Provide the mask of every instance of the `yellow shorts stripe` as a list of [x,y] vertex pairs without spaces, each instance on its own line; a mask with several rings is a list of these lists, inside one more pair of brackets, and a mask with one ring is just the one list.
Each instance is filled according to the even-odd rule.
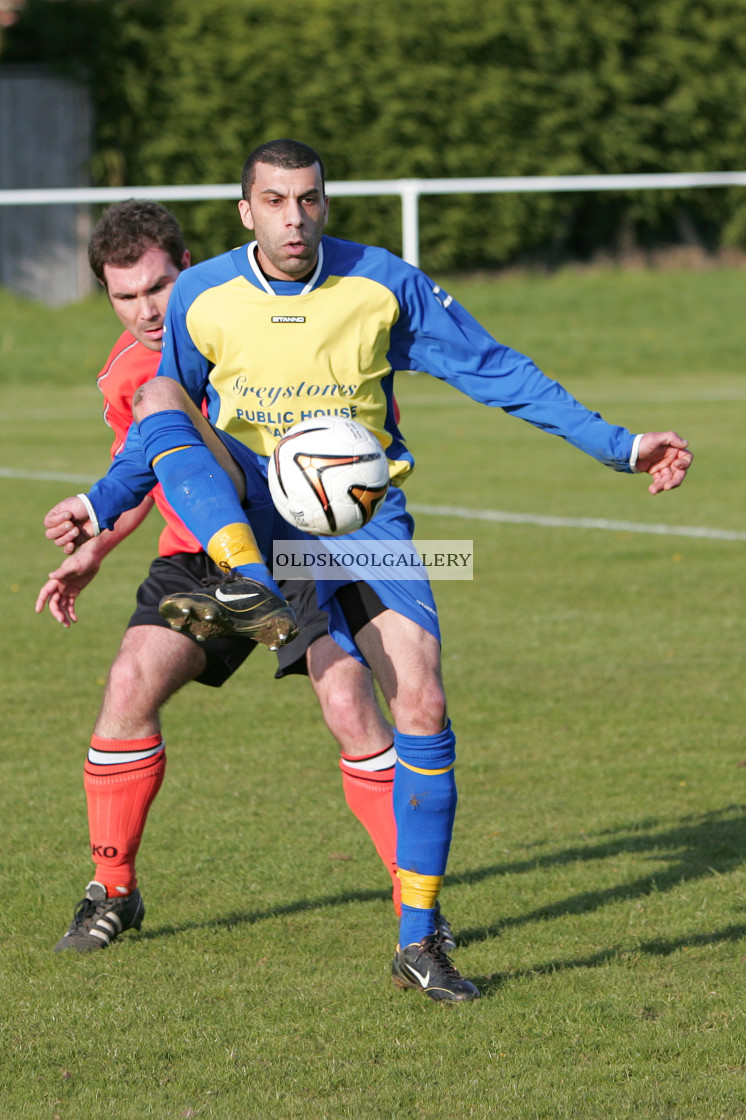
[[155,457],[152,461],[151,466],[153,466],[165,457],[175,452],[188,449],[190,445],[183,445],[168,450],[161,453]]
[[401,884],[401,899],[402,903],[417,909],[433,909],[442,885],[443,876],[437,876],[421,875],[415,872],[402,870],[401,868],[396,871]]
[[402,761],[399,757],[398,762],[409,770],[424,775],[438,775],[447,773],[454,768],[455,762],[444,768],[432,770],[419,768]]

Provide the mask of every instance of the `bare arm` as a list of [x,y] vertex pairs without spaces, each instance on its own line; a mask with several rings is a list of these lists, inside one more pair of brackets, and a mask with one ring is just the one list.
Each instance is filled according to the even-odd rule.
[[[96,575],[104,558],[140,525],[154,504],[152,497],[148,496],[139,506],[121,516],[112,530],[106,530],[98,536],[86,539],[67,557],[59,568],[49,574],[49,578],[39,591],[35,606],[36,613],[41,613],[47,603],[52,616],[66,628],[78,621],[75,605],[77,597]],[[68,503],[79,501],[79,499],[67,499],[50,511],[45,520]],[[58,523],[55,516],[53,523]]]

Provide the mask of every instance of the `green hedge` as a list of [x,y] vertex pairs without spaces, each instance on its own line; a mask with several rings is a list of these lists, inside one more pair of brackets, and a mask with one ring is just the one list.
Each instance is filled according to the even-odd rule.
[[[279,8],[254,0],[30,0],[20,22],[5,35],[3,60],[41,61],[87,77],[96,109],[94,180],[98,185],[237,182],[244,157],[255,144],[279,135],[303,139],[321,151],[332,179],[734,170],[746,166],[746,68],[746,7],[741,0],[471,0],[290,0]],[[520,260],[583,255],[629,243],[649,245],[693,240],[711,249],[746,243],[746,192],[721,190],[564,195],[446,196],[421,200],[421,258],[428,271],[489,268]],[[400,207],[396,199],[334,200],[331,232],[401,249]],[[242,235],[233,204],[215,202],[175,207],[199,258],[237,242]]]

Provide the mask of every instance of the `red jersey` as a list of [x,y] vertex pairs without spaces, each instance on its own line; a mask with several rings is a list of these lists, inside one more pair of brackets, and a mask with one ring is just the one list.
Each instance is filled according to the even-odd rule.
[[[103,369],[98,376],[97,383],[105,399],[104,419],[115,435],[111,450],[112,459],[118,454],[124,444],[129,429],[133,422],[132,399],[136,389],[155,375],[160,362],[160,352],[150,350],[125,330],[114,346]],[[166,523],[159,539],[159,554],[164,557],[180,552],[198,553],[202,551],[201,546],[172,509],[158,484],[151,492],[156,504]]]

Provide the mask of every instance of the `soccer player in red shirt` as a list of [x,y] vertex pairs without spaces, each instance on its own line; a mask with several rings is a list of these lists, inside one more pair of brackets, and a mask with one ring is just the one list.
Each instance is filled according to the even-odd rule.
[[[159,484],[139,506],[120,517],[113,529],[86,542],[69,556],[41,588],[35,608],[40,613],[47,604],[53,617],[66,627],[77,621],[76,602],[81,591],[95,577],[105,556],[142,522],[154,503],[167,521],[159,539],[159,552],[137,594],[137,606],[112,664],[84,769],[91,848],[96,870],[69,928],[54,949],[86,951],[105,947],[125,929],[140,927],[145,908],[137,885],[135,861],[149,809],[163,781],[166,761],[159,711],[169,697],[191,680],[218,688],[239,666],[257,644],[235,636],[198,641],[172,630],[157,611],[162,596],[190,588],[203,577],[219,579],[222,575],[169,506]],[[165,311],[173,284],[190,260],[179,226],[169,211],[155,202],[130,200],[110,207],[94,230],[89,249],[90,263],[124,329],[97,380],[105,400],[104,417],[113,430],[112,458],[121,450],[132,421],[132,397],[138,387],[155,375],[160,359]],[[282,590],[297,613],[302,633],[278,651],[278,674],[308,672],[328,727],[340,745],[344,792],[350,808],[366,828],[393,880],[395,909],[400,912],[400,892],[395,863],[396,830],[392,805],[394,756],[392,730],[376,702],[370,671],[346,653],[328,636],[326,615],[317,607],[313,581],[283,583]],[[452,944],[452,933],[441,915],[441,932]]]

